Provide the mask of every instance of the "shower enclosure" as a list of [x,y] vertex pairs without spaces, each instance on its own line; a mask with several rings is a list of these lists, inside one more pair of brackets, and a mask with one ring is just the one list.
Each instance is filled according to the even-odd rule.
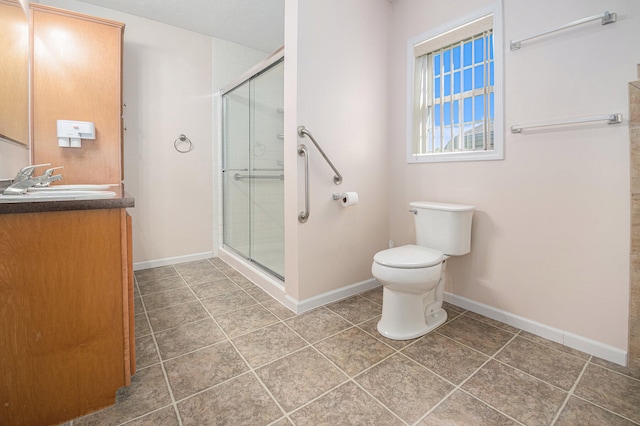
[[283,149],[283,108],[284,66],[282,54],[271,56],[246,78],[222,92],[222,122],[223,244],[227,248],[280,279],[284,280],[284,172]]

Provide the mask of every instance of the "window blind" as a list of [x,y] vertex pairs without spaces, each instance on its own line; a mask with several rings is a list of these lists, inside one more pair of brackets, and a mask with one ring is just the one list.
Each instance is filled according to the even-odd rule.
[[475,20],[469,23],[420,43],[414,46],[414,55],[416,58],[427,54],[458,42],[465,39],[490,30],[493,28],[493,15],[488,15],[488,16]]

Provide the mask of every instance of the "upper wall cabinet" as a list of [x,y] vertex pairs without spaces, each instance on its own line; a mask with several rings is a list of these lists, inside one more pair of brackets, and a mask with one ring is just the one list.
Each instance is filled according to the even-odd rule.
[[[32,108],[33,126],[32,159],[34,164],[50,163],[54,166],[64,166],[62,184],[109,184],[121,182],[123,178],[122,155],[122,51],[124,24],[50,7],[31,3],[31,25],[33,45],[32,66]],[[58,147],[57,120],[65,120],[93,122],[95,126],[95,140],[83,139],[81,148]]]
[[6,0],[0,0],[0,59],[1,63],[0,70],[0,139],[23,144],[28,144],[29,131],[28,108],[28,63],[29,35],[27,18],[18,1]]

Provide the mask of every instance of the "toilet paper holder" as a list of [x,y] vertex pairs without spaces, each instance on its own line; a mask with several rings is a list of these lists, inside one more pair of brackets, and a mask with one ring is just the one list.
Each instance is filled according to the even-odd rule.
[[333,193],[332,198],[340,203],[343,207],[347,207],[355,205],[359,202],[358,198],[358,194],[355,192],[344,192],[342,193]]

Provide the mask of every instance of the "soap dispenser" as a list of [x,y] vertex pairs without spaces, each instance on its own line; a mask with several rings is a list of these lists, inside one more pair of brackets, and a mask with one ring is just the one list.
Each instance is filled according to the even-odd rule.
[[93,122],[88,122],[64,120],[57,120],[57,129],[58,147],[68,147],[81,148],[81,139],[86,139],[95,140],[95,126]]

